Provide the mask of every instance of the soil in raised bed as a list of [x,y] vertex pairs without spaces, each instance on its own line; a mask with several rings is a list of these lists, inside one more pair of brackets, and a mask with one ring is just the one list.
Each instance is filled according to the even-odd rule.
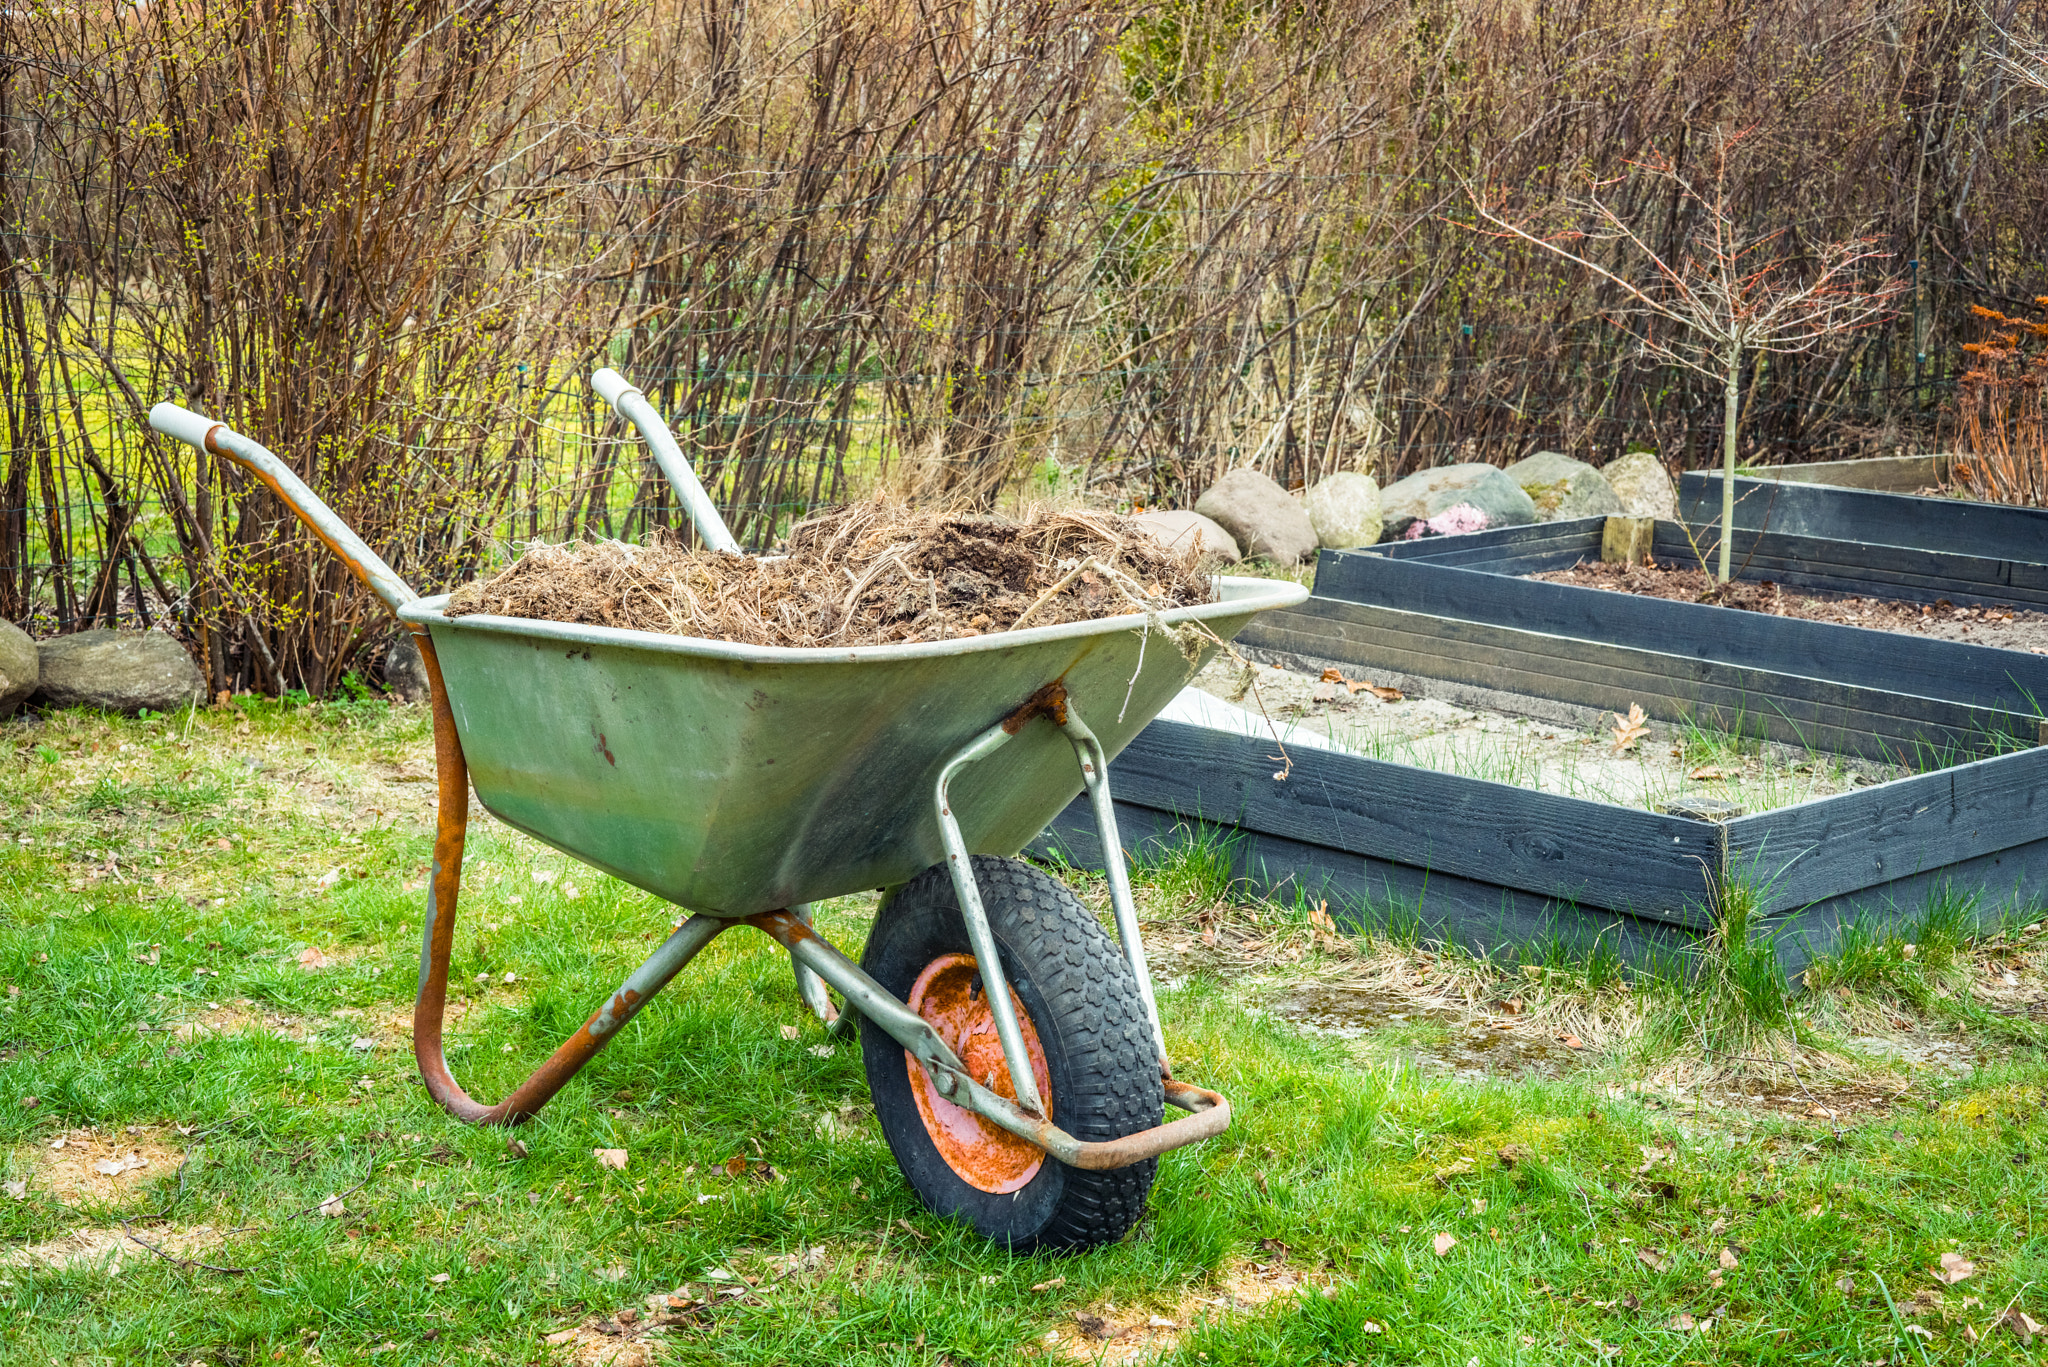
[[457,590],[444,610],[449,617],[475,613],[643,630],[758,645],[800,646],[859,645],[945,640],[994,632],[1206,603],[1214,593],[1192,550],[1176,554],[1117,515],[1070,511],[1041,513],[1025,521],[916,512],[874,502],[831,510],[793,528],[785,556],[760,558],[668,545],[642,547],[613,542],[534,546],[505,571]]
[[1979,645],[2048,654],[2048,614],[1946,599],[1930,605],[1867,597],[1829,597],[1788,590],[1776,582],[1736,579],[1723,586],[1704,570],[1665,564],[1635,565],[1583,561],[1570,569],[1533,574],[1533,579],[1791,617],[1898,632],[1909,632]]

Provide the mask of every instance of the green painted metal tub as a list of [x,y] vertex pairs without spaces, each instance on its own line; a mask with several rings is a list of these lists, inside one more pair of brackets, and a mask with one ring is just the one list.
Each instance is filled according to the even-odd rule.
[[[479,615],[444,617],[442,596],[405,604],[398,616],[431,634],[476,794],[497,817],[566,853],[690,910],[736,918],[905,881],[946,858],[932,801],[939,770],[960,748],[1054,680],[1113,756],[1177,693],[1216,647],[1206,640],[1191,659],[1166,629],[1197,622],[1226,642],[1257,612],[1299,604],[1308,590],[1288,582],[1222,577],[1216,603],[934,643],[836,648],[757,647],[646,632]],[[971,852],[1012,856],[1082,789],[1070,744],[1054,727],[1034,726],[953,782],[953,808]]]

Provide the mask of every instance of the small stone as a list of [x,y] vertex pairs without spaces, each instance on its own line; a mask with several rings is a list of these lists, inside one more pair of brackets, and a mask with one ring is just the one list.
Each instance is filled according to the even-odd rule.
[[1433,517],[1463,503],[1486,515],[1488,527],[1530,525],[1538,520],[1536,505],[1523,489],[1494,466],[1475,463],[1437,467],[1415,473],[1386,487],[1380,495],[1384,539],[1400,534],[1410,523]]
[[1600,472],[1584,462],[1555,451],[1541,451],[1506,467],[1503,472],[1531,497],[1543,522],[1618,514],[1626,511],[1619,497]]
[[1610,462],[1599,471],[1616,495],[1626,515],[1676,520],[1678,512],[1677,490],[1660,459],[1654,453],[1637,451]]
[[1248,467],[1230,471],[1203,493],[1195,510],[1219,524],[1231,535],[1244,555],[1269,559],[1281,565],[1297,565],[1318,547],[1315,527],[1299,502],[1270,477]]
[[1371,476],[1355,472],[1339,472],[1325,478],[1304,494],[1303,502],[1316,532],[1320,546],[1331,549],[1357,548],[1375,544],[1380,538],[1382,524],[1379,486]]
[[1156,510],[1135,515],[1131,521],[1144,531],[1177,552],[1183,552],[1199,544],[1201,559],[1205,562],[1233,563],[1241,558],[1237,542],[1220,524],[1200,513],[1187,510]]

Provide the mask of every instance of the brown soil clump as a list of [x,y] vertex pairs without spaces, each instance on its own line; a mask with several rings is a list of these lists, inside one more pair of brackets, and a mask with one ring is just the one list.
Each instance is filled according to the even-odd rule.
[[1789,591],[1775,581],[1734,580],[1722,586],[1705,570],[1666,564],[1632,565],[1583,561],[1571,569],[1532,574],[1533,579],[1894,632],[1908,632],[1991,647],[2048,654],[2048,614],[1943,600],[1931,605],[1864,597],[1830,598]]
[[916,513],[870,503],[833,510],[793,528],[786,558],[762,559],[669,546],[638,548],[615,542],[537,547],[497,576],[458,589],[445,609],[449,617],[477,613],[634,629],[760,645],[863,645],[942,640],[1208,602],[1213,593],[1192,552],[1178,555],[1115,514],[1046,513],[1026,521]]

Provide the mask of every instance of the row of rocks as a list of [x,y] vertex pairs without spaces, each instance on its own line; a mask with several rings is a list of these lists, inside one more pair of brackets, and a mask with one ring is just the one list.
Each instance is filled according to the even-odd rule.
[[0,620],[0,717],[7,716],[24,703],[54,708],[81,706],[132,714],[145,709],[167,712],[205,695],[205,681],[184,648],[171,635],[158,631],[89,630],[37,642],[14,625]]
[[1160,539],[1178,548],[1200,544],[1205,558],[1226,563],[1253,556],[1292,566],[1318,549],[1350,549],[1409,534],[1418,522],[1431,532],[1444,528],[1505,527],[1589,516],[1620,515],[1676,518],[1677,490],[1655,454],[1634,452],[1599,469],[1558,452],[1540,452],[1504,468],[1475,463],[1438,467],[1413,474],[1383,489],[1369,476],[1351,471],[1333,474],[1296,497],[1266,475],[1248,468],[1230,471],[1204,492],[1192,510],[1144,512],[1137,520]]

